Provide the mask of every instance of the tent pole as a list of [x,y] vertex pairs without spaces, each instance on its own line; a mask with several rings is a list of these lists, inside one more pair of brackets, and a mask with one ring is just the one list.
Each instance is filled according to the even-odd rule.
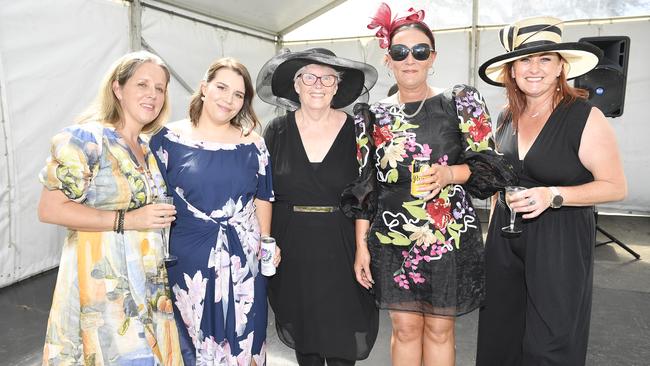
[[278,34],[276,38],[276,40],[277,40],[275,44],[276,46],[276,54],[278,54],[283,47],[284,49],[284,43],[283,34]]
[[194,89],[175,71],[169,62],[168,62],[154,49],[143,39],[141,39],[142,48],[147,51],[151,52],[161,58],[166,65],[170,73],[176,80],[190,95],[194,93]]
[[479,0],[472,0],[472,23],[470,32],[469,53],[470,55],[469,66],[468,83],[472,86],[476,86],[476,78],[477,72],[478,58],[479,36],[477,27],[478,19],[479,4]]
[[17,248],[16,243],[17,232],[15,216],[16,209],[15,188],[15,180],[14,151],[9,123],[9,116],[6,87],[2,57],[0,53],[0,127],[2,130],[3,143],[0,143],[0,146],[4,145],[4,151],[0,151],[6,162],[6,181],[1,183],[6,184],[4,188],[7,190],[6,199],[6,205],[0,205],[6,207],[6,213],[2,213],[6,216],[8,223],[8,243],[0,243],[7,246],[8,250],[13,254],[12,258],[4,258],[3,260],[12,266],[10,273],[4,273],[0,272],[0,276],[2,285],[6,285],[4,277],[12,278],[16,278],[18,269],[16,267]]
[[142,49],[142,32],[141,25],[142,6],[140,0],[130,0],[131,4],[129,10],[130,21],[129,24],[130,50],[133,51],[138,51]]

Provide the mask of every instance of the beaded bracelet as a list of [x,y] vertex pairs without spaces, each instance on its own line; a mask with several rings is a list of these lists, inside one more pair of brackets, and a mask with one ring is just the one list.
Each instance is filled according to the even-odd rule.
[[118,224],[116,232],[120,234],[123,234],[124,232],[124,224],[125,210],[120,210],[118,211],[119,213]]
[[116,210],[115,213],[114,218],[113,229],[116,233],[118,224],[119,216],[119,210]]

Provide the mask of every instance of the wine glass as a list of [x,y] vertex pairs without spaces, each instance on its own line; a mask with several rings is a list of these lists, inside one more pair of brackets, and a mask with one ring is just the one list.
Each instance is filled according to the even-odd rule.
[[526,187],[516,186],[505,186],[505,200],[507,205],[510,210],[510,224],[502,228],[503,232],[511,234],[518,234],[523,231],[520,229],[515,227],[516,212],[509,206],[512,200],[512,196],[517,193],[523,191],[527,189]]
[[[163,245],[164,261],[168,263],[174,262],[178,260],[178,257],[169,253],[169,232],[170,228],[169,227],[163,228],[161,230]],[[161,195],[154,200],[154,203],[161,204],[168,204],[173,205],[173,196]]]

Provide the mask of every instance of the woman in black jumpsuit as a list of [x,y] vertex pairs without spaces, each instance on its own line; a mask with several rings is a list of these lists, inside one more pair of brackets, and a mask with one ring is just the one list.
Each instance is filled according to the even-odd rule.
[[512,205],[517,214],[522,233],[518,235],[506,234],[500,229],[509,224],[510,213],[501,193],[494,201],[486,248],[487,294],[485,304],[480,313],[477,364],[483,366],[557,365],[574,366],[585,365],[592,297],[593,251],[595,240],[594,204],[623,199],[626,193],[626,183],[614,133],[602,113],[586,101],[584,91],[570,87],[565,80],[587,72],[596,65],[600,50],[587,44],[557,43],[561,34],[560,19],[540,17],[518,22],[501,31],[501,40],[508,52],[484,63],[479,72],[485,82],[506,87],[508,105],[499,117],[496,135],[497,148],[513,165],[525,190],[517,194]]

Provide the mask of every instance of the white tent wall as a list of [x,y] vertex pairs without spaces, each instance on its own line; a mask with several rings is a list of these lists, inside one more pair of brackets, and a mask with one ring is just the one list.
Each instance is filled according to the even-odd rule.
[[7,155],[0,156],[0,168],[2,207],[0,226],[0,287],[4,286],[58,265],[64,230],[38,222],[36,208],[42,187],[37,178],[48,154],[51,137],[74,119],[92,100],[103,73],[116,58],[128,51],[128,8],[124,4],[102,0],[60,0],[55,2],[27,1],[3,1],[0,7],[0,77],[2,85],[4,131],[7,135]]
[[[194,90],[199,86],[200,82],[211,63],[218,58],[226,56],[234,57],[244,64],[249,71],[254,86],[259,70],[265,62],[276,53],[276,44],[270,41],[236,32],[222,29],[156,10],[144,7],[142,14],[142,37],[153,50],[165,60],[172,69]],[[170,100],[172,104],[172,121],[187,118],[187,112],[191,94],[173,78],[170,88]],[[254,109],[261,121],[269,121],[273,116],[273,107],[255,97],[254,104]]]

